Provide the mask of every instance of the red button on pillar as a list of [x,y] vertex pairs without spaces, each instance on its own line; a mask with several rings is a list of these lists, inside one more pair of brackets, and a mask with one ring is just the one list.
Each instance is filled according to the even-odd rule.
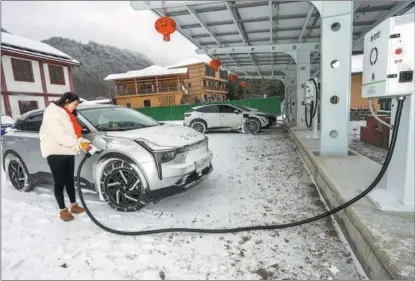
[[395,50],[395,54],[398,55],[400,55],[402,53],[402,49],[400,48],[399,48]]

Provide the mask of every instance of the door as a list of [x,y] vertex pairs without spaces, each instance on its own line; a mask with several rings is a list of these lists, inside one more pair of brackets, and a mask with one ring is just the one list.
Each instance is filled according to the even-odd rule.
[[25,139],[25,143],[28,148],[27,156],[24,160],[29,171],[29,173],[34,174],[41,172],[46,173],[51,173],[48,165],[46,159],[42,157],[40,149],[40,144],[39,133],[40,127],[42,123],[43,117],[43,112],[36,112],[27,117],[24,124],[23,128]]
[[204,120],[207,124],[209,129],[210,128],[217,128],[221,127],[220,115],[219,108],[217,105],[207,105],[209,106],[204,106],[200,108],[197,110],[199,113],[199,117]]
[[242,112],[234,107],[227,105],[220,105],[220,112],[221,126],[223,127],[232,128],[236,128],[241,126],[242,124]]

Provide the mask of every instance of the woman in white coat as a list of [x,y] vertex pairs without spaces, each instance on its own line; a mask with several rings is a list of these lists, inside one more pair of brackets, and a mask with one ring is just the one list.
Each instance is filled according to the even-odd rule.
[[[54,192],[60,211],[60,218],[64,221],[69,221],[73,219],[72,214],[78,214],[84,212],[84,209],[77,204],[74,183],[74,170],[75,156],[79,154],[81,150],[88,151],[90,148],[89,144],[84,146],[85,142],[89,143],[83,139],[81,133],[82,129],[77,121],[76,114],[76,109],[80,102],[80,97],[71,92],[63,93],[61,98],[49,104],[44,113],[42,124],[40,128],[40,145],[42,156],[46,158],[52,173],[54,180]],[[70,209],[66,208],[63,191],[65,187],[71,204]]]

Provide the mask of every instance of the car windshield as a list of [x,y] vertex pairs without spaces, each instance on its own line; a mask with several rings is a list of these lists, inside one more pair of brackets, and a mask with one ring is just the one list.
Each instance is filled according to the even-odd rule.
[[78,109],[78,112],[85,118],[99,131],[125,131],[144,128],[157,126],[161,125],[157,121],[135,110],[127,108],[121,107],[100,107],[96,108]]

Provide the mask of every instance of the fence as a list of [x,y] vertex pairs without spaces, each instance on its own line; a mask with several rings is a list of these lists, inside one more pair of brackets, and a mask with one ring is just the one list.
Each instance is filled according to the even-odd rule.
[[[159,121],[180,120],[184,120],[184,113],[188,111],[193,107],[198,106],[197,104],[193,105],[182,105],[163,107],[153,107],[139,108],[135,109],[142,113],[147,115]],[[272,98],[258,99],[254,99],[236,100],[220,102],[213,102],[216,104],[229,104],[245,106],[250,107],[257,109],[262,112],[271,113],[277,115],[277,116],[281,114],[280,97],[273,97]],[[213,104],[211,103],[204,103],[207,104]]]

